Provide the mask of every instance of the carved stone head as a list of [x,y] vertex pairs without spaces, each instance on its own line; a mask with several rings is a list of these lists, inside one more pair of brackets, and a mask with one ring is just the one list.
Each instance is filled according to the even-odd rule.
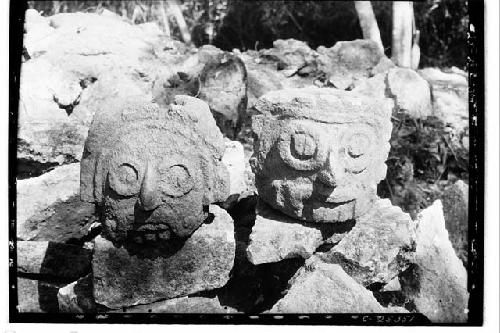
[[168,242],[173,239],[183,239],[191,235],[206,219],[208,204],[225,200],[229,193],[228,172],[221,161],[224,150],[223,137],[216,125],[207,104],[195,98],[181,95],[176,97],[175,102],[164,108],[136,97],[135,101],[123,101],[108,105],[106,111],[95,114],[85,146],[81,166],[81,199],[87,201],[96,202],[101,209],[104,236],[118,245],[126,243],[150,245]]
[[253,117],[252,127],[255,136],[254,147],[254,154],[251,159],[251,165],[256,177],[256,186],[260,196],[266,203],[292,217],[302,220],[317,222],[333,222],[349,220],[364,214],[371,206],[376,196],[376,185],[385,178],[387,168],[385,164],[390,148],[389,141],[392,127],[390,119],[391,107],[383,101],[375,100],[350,92],[327,88],[305,88],[270,92],[257,101],[255,107],[261,114]]

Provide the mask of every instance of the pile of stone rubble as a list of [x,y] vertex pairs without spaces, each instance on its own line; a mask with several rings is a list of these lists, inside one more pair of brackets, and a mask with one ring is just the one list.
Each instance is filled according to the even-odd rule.
[[[433,322],[466,322],[468,305],[467,273],[461,260],[467,221],[467,185],[459,181],[414,220],[396,206],[376,195],[376,185],[385,178],[392,116],[402,112],[414,118],[440,117],[458,133],[468,132],[467,82],[462,73],[444,73],[430,68],[418,72],[396,67],[368,41],[356,40],[314,50],[297,40],[277,40],[272,50],[224,52],[210,45],[195,49],[163,37],[154,24],[132,25],[106,11],[101,14],[60,14],[46,18],[29,9],[26,16],[25,46],[28,57],[22,62],[19,113],[17,202],[17,231],[18,309],[22,312],[53,312],[258,313],[422,313]],[[245,131],[253,133],[253,146],[228,139],[241,138]],[[451,104],[455,113],[446,112]]]

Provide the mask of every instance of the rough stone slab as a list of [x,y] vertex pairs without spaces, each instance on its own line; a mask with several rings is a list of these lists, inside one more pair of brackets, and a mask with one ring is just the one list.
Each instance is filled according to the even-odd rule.
[[17,281],[18,304],[17,305],[19,312],[26,313],[58,313],[57,292],[60,285],[56,283],[51,283],[43,281],[27,279],[18,276]]
[[344,90],[356,86],[358,82],[384,70],[389,67],[390,59],[385,59],[382,65],[376,68],[382,59],[386,58],[382,51],[381,52],[376,43],[372,41],[359,39],[352,41],[343,41],[337,42],[332,48],[326,48],[322,46],[318,47],[317,51],[319,55],[317,60],[318,64],[318,69],[325,73],[329,78],[329,80],[336,88]]
[[90,274],[63,287],[58,290],[57,297],[59,309],[60,313],[91,313],[96,311],[96,306],[93,295],[92,278]]
[[89,250],[73,245],[64,244],[45,241],[17,241],[17,273],[32,274],[41,277],[52,277],[71,280],[75,280],[89,273],[91,266],[91,260],[92,254]]
[[30,59],[24,62],[21,71],[18,144],[18,157],[31,162],[59,164],[73,162],[80,159],[90,123],[94,114],[101,111],[101,103],[110,98],[151,93],[151,83],[162,64],[175,62],[180,48],[173,50],[165,44],[173,44],[157,29],[146,29],[144,25],[135,25],[127,22],[117,15],[90,13],[63,13],[48,17],[43,17],[32,9],[26,19],[27,32],[22,40]]
[[401,286],[398,277],[395,277],[384,286],[381,291],[385,292],[394,291],[399,291],[401,290]]
[[18,230],[18,239],[29,241],[51,241],[60,243],[73,242],[72,244],[88,236],[92,224],[98,220],[94,204],[81,201],[79,194],[76,194],[66,200],[57,202],[53,204],[29,218],[22,226],[23,230]]
[[245,158],[243,145],[237,141],[225,140],[225,150],[224,154],[222,158],[222,162],[226,167],[229,173],[230,195],[239,194],[243,193],[246,189],[246,185],[245,178],[246,180],[245,169],[246,167],[245,162]]
[[463,264],[454,251],[446,230],[441,200],[437,200],[429,207],[422,211],[418,219],[418,226],[416,232],[416,253],[414,261],[415,266],[411,271],[410,275],[400,280],[403,291],[409,299],[413,300],[417,310],[435,323],[463,323],[467,321],[468,305],[469,294],[467,290],[467,273]]
[[129,254],[125,248],[115,248],[111,242],[101,237],[95,239],[93,267],[94,291],[96,302],[110,308],[115,309],[134,305],[150,303],[160,299],[165,299],[192,294],[199,291],[213,289],[221,287],[228,281],[230,271],[233,266],[235,249],[233,221],[227,213],[219,207],[211,205],[209,210],[216,218],[209,224],[204,224],[196,231],[190,237],[179,251],[169,257],[152,259],[142,258]]
[[463,261],[465,266],[467,265],[468,253],[468,214],[469,194],[468,185],[461,180],[459,180],[452,185],[445,189],[442,198],[443,209],[446,228],[449,233],[450,240],[457,255]]
[[195,297],[181,297],[153,303],[149,304],[134,306],[120,310],[110,311],[111,313],[115,312],[116,313],[189,313],[193,314],[200,313],[235,313],[238,311],[230,307],[221,305],[219,300],[217,297],[213,298]]
[[79,163],[74,163],[58,167],[51,171],[40,176],[17,181],[17,204],[16,208],[17,228],[17,237],[21,239],[28,239],[34,235],[29,225],[25,225],[26,221],[35,214],[40,213],[54,203],[66,200],[72,196],[79,193],[80,181],[80,167]]
[[404,68],[393,68],[388,71],[387,78],[387,87],[394,98],[396,103],[396,105],[400,112],[403,112],[416,119],[425,118],[432,115],[432,109],[430,87],[427,81],[422,78],[418,73],[410,69]]
[[273,48],[269,49],[264,49],[259,52],[264,61],[269,60],[275,61],[277,64],[277,69],[282,70],[287,77],[295,74],[300,69],[303,74],[306,67],[310,67],[308,71],[314,71],[316,66],[315,59],[317,56],[316,52],[309,47],[305,42],[292,39],[278,39],[273,42]]
[[275,304],[269,313],[380,313],[392,311],[381,306],[377,301],[371,292],[359,284],[344,271],[340,265],[324,263],[318,258],[314,256],[306,261],[305,266],[299,270],[289,282],[289,289],[287,294]]
[[408,267],[414,245],[415,234],[413,223],[409,215],[396,206],[392,205],[389,199],[379,199],[369,213],[359,218],[354,227],[340,242],[326,253],[318,253],[318,257],[327,262],[340,264],[355,280],[365,286],[375,283],[386,283]]
[[255,224],[250,235],[250,242],[246,252],[249,261],[255,265],[264,263],[277,262],[285,259],[297,257],[309,258],[323,241],[322,233],[314,224],[302,222],[287,216],[267,206],[266,204],[259,202],[256,209],[256,215]]

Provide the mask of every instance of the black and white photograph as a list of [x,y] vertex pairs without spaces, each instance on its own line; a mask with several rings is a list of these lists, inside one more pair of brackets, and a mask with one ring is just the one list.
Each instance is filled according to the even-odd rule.
[[[493,249],[489,224],[498,225],[498,201],[495,205],[496,221],[485,215],[486,184],[492,185],[485,162],[486,111],[485,90],[498,95],[498,89],[485,89],[485,71],[485,14],[491,1],[468,0],[378,1],[118,0],[9,1],[8,181],[8,279],[4,283],[9,323],[72,324],[107,324],[308,325],[345,326],[484,326],[491,287],[485,285],[486,258]],[[495,299],[498,314],[498,285]]]

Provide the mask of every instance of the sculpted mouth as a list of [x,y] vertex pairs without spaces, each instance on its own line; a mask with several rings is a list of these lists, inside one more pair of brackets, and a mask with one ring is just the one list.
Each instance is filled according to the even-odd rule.
[[140,244],[147,242],[166,241],[171,238],[171,234],[170,227],[165,224],[143,224],[131,231],[133,241]]

